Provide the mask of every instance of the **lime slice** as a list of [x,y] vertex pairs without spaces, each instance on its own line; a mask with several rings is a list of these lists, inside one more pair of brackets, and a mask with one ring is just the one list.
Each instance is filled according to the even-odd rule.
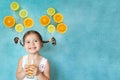
[[40,22],[42,26],[47,26],[50,22],[50,18],[46,15],[44,15],[40,17]]
[[12,16],[6,16],[3,21],[4,25],[9,28],[11,28],[15,25],[15,21],[16,22],[14,17]]
[[64,17],[63,16],[62,14],[58,13],[56,13],[53,17],[54,21],[57,23],[61,23],[62,22]]
[[47,29],[49,33],[54,33],[55,31],[55,26],[53,25],[48,25],[48,28]]
[[15,27],[16,32],[21,32],[25,29],[24,28],[22,24],[17,24]]
[[28,16],[28,14],[27,10],[23,9],[21,11],[20,9],[19,16],[22,18],[24,18]]
[[24,26],[27,28],[31,28],[33,26],[34,22],[32,18],[26,18],[23,22]]
[[47,14],[51,16],[53,16],[55,13],[55,9],[53,8],[48,8],[47,10]]
[[17,2],[13,2],[10,4],[10,8],[14,11],[15,11],[19,9],[19,4]]
[[67,28],[66,24],[63,23],[59,23],[57,26],[57,30],[58,32],[63,34],[64,33],[67,31]]

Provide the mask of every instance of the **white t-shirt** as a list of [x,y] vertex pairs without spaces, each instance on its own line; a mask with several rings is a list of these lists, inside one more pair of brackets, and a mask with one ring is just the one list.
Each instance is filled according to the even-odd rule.
[[[47,60],[47,59],[43,57],[39,65],[39,70],[42,72],[44,72],[45,67]],[[22,68],[24,68],[25,64],[29,63],[28,62],[28,55],[24,55],[26,56],[23,56]],[[36,76],[32,79],[30,79],[26,77],[22,80],[38,80]]]

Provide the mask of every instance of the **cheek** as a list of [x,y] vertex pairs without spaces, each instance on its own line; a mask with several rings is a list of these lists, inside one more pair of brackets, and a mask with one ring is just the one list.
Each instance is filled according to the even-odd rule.
[[28,45],[24,44],[24,48],[27,49],[28,47]]

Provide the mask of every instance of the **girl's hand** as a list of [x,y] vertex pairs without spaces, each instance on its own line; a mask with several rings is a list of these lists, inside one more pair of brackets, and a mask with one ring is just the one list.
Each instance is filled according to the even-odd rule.
[[30,69],[33,71],[33,75],[36,76],[39,72],[39,67],[35,65],[30,65]]
[[30,69],[31,71],[30,67],[31,66],[26,64],[25,67],[24,72],[26,75],[31,74]]

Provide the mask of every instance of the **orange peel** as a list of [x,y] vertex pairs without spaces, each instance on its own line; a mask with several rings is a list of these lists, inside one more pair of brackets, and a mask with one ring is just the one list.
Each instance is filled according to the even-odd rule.
[[23,22],[24,26],[27,28],[31,28],[34,24],[34,22],[32,18],[26,18]]
[[40,24],[43,26],[47,26],[50,22],[50,18],[46,15],[44,15],[40,17]]
[[54,33],[55,31],[55,26],[53,25],[48,25],[48,28],[47,29],[49,33]]
[[59,23],[57,26],[57,30],[58,32],[63,34],[64,33],[67,31],[67,25],[63,23]]
[[19,4],[18,3],[14,1],[14,3],[13,1],[10,5],[10,8],[14,11],[18,10],[19,8]]
[[21,11],[20,9],[19,16],[22,18],[24,18],[28,16],[28,14],[27,10],[23,9]]
[[3,22],[6,27],[11,28],[15,25],[16,21],[14,17],[12,16],[6,16],[3,21]]
[[55,13],[55,9],[53,8],[48,8],[47,10],[47,14],[51,16],[53,16]]
[[15,27],[16,32],[22,32],[24,29],[23,25],[21,24],[16,24]]
[[53,20],[57,23],[59,23],[63,22],[63,18],[64,18],[62,14],[58,13],[57,13],[53,16]]

